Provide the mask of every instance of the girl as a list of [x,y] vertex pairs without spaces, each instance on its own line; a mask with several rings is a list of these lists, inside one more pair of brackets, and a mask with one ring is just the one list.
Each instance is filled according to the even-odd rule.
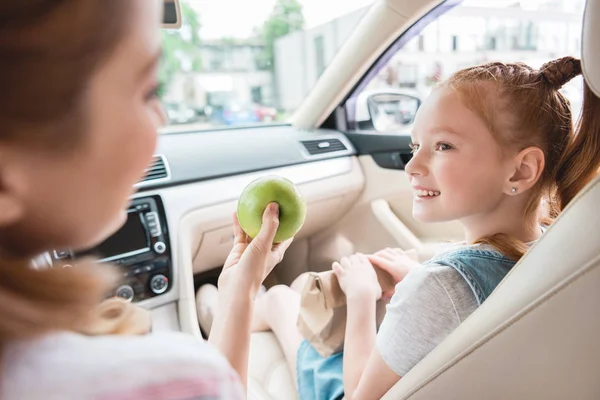
[[[575,136],[569,103],[558,90],[568,81],[582,72],[579,60],[566,57],[548,63],[535,70],[523,64],[488,63],[459,71],[437,87],[419,109],[412,135],[413,158],[405,168],[414,190],[413,215],[422,222],[460,221],[465,230],[466,242],[444,248],[422,266],[417,266],[399,251],[387,250],[368,256],[357,254],[332,265],[347,299],[347,322],[344,352],[324,359],[300,336],[295,326],[300,302],[298,292],[284,286],[274,287],[257,300],[254,329],[271,328],[280,341],[293,373],[297,373],[298,391],[302,399],[335,399],[344,396],[349,399],[380,398],[404,375],[446,337],[481,304],[551,221],[594,176],[600,165],[600,126],[596,116],[600,101],[586,85],[583,112]],[[375,303],[382,295],[372,264],[385,269],[399,281],[378,334],[375,325]]]
[[277,229],[277,208],[272,206],[265,213],[263,230],[253,242],[238,240],[219,282],[223,285],[222,300],[230,309],[232,318],[215,320],[216,346],[224,355],[194,337],[180,333],[159,333],[142,336],[109,334],[115,331],[141,333],[149,326],[145,315],[121,309],[116,326],[102,316],[115,314],[114,302],[96,307],[114,283],[112,271],[95,264],[68,269],[33,270],[30,262],[35,255],[54,248],[89,248],[104,240],[123,223],[133,186],[143,175],[155,149],[157,129],[164,119],[157,96],[157,66],[160,56],[163,0],[67,0],[39,1],[25,0],[0,3],[0,228],[0,397],[4,399],[107,399],[146,398],[243,399],[246,373],[253,299],[266,275],[280,259],[289,242],[272,249],[272,241]]

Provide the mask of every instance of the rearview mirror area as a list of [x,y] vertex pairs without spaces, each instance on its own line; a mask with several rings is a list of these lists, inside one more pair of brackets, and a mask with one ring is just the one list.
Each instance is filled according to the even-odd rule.
[[164,29],[177,29],[181,28],[182,23],[180,1],[178,0],[164,0],[164,5],[162,27]]
[[386,88],[386,89],[375,90],[361,93],[358,98],[356,104],[356,120],[358,130],[364,132],[377,132],[395,134],[409,134],[417,112],[422,102],[421,98],[417,95],[407,90]]
[[420,99],[409,95],[393,93],[380,93],[369,96],[367,100],[367,104],[373,125],[374,129],[380,132],[388,132],[401,130],[408,125],[413,123],[418,109],[421,103]]

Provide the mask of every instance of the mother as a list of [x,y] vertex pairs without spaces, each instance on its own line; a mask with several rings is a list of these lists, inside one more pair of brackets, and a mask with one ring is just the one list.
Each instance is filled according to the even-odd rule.
[[[141,178],[156,146],[157,127],[165,121],[157,96],[157,66],[161,52],[160,24],[162,17],[162,0],[19,0],[0,3],[0,239],[0,346],[2,358],[0,377],[1,398],[133,398],[169,394],[170,398],[243,398],[249,339],[249,319],[253,298],[264,277],[282,257],[288,243],[270,248],[278,224],[276,207],[268,207],[260,236],[249,245],[240,233],[222,276],[223,300],[233,312],[214,323],[220,339],[214,343],[226,358],[211,346],[186,335],[174,333],[143,336],[118,336],[103,334],[93,337],[83,335],[96,322],[91,312],[114,282],[112,270],[95,265],[81,265],[71,269],[54,269],[39,271],[30,268],[30,259],[51,248],[84,248],[93,246],[114,232],[124,221],[132,186]],[[236,291],[236,297],[226,295]]]

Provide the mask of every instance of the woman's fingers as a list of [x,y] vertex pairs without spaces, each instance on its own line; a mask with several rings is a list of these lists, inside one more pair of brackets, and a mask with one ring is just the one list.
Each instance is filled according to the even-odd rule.
[[280,243],[273,246],[272,251],[273,254],[276,260],[276,264],[282,261],[285,253],[286,251],[292,243],[294,238],[292,236],[292,238]]
[[250,243],[251,239],[243,230],[240,225],[239,222],[236,211],[233,215],[234,237],[234,245],[240,243],[244,244],[246,245]]
[[245,233],[242,229],[239,223],[238,217],[237,216],[237,212],[233,212],[233,220],[234,240],[234,244],[245,240],[246,233],[245,235]]
[[294,237],[291,238],[283,242],[277,244],[273,246],[273,251],[276,252],[285,252],[289,247],[292,243],[294,239]]
[[271,250],[273,246],[273,241],[279,226],[279,207],[277,203],[270,203],[266,208],[263,214],[262,224],[259,233],[253,242],[255,242],[255,250],[262,252]]

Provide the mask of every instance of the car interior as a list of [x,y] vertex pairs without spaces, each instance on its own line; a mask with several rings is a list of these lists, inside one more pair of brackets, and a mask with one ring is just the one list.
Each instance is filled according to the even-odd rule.
[[[349,104],[356,100],[372,70],[385,63],[407,37],[457,4],[452,0],[381,0],[374,2],[288,123],[160,135],[155,157],[131,202],[126,225],[97,248],[77,253],[60,248],[45,257],[54,265],[68,265],[71,258],[87,253],[122,267],[124,279],[114,294],[152,311],[153,331],[183,331],[202,339],[206,337],[199,327],[196,306],[196,292],[203,283],[214,283],[233,243],[232,217],[239,195],[249,182],[264,175],[277,174],[294,182],[307,200],[307,220],[280,264],[267,279],[264,285],[289,284],[302,272],[330,270],[332,262],[355,252],[369,253],[388,246],[417,250],[421,262],[430,258],[440,242],[463,240],[462,228],[457,222],[423,225],[412,217],[412,189],[403,167],[410,159],[409,134],[365,133],[348,122]],[[600,300],[600,179],[595,180],[575,199],[479,309],[389,391],[385,399],[593,399],[600,395],[600,315],[597,310]],[[282,352],[272,332],[259,332],[252,335],[247,397],[258,400],[298,398]],[[583,74],[591,87],[600,96],[600,0],[588,0],[585,8],[582,37]],[[178,0],[165,2],[165,27],[176,28],[182,23]]]

